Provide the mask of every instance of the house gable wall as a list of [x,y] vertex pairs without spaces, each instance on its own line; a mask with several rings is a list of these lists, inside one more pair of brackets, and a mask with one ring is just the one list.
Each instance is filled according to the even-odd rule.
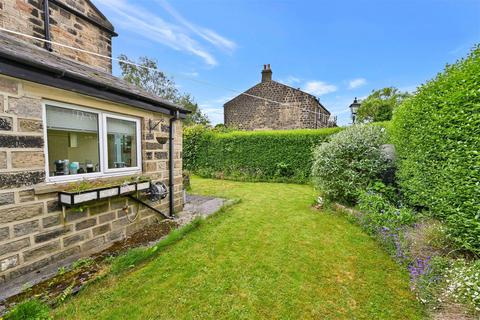
[[[257,85],[246,91],[247,95],[239,95],[224,105],[224,122],[227,127],[232,127],[244,130],[262,130],[271,129],[275,130],[286,129],[315,128],[327,127],[329,116],[314,97],[274,81],[265,81]],[[248,95],[252,95],[264,98],[269,100],[263,100]],[[280,103],[270,102],[275,101]]]
[[[153,223],[162,218],[150,210],[142,207],[139,218],[133,223],[129,223],[122,209],[126,204],[132,212],[137,210],[137,205],[123,198],[111,198],[107,201],[90,203],[84,213],[68,209],[64,218],[58,202],[58,197],[54,187],[45,183],[45,165],[42,100],[51,100],[134,116],[141,119],[142,127],[142,174],[154,180],[162,181],[168,185],[168,144],[161,145],[157,141],[156,137],[168,137],[169,119],[167,115],[147,111],[90,97],[0,75],[0,288],[8,282],[23,276],[37,272],[53,264],[102,250],[113,243],[126,237],[148,224]],[[183,208],[182,166],[182,122],[177,120],[175,127],[174,184],[175,182],[174,205],[176,212]],[[159,203],[157,207],[164,212],[168,212],[168,198]],[[160,123],[156,129],[149,133],[148,126],[149,120]]]
[[[111,57],[112,50],[111,43],[112,33],[58,6],[50,1],[50,26],[51,40],[55,42],[93,52]],[[0,0],[0,26],[7,29],[44,39],[44,23],[43,0]],[[103,71],[111,72],[112,67],[111,60],[52,44],[53,51],[64,57],[83,63]],[[80,1],[62,0],[58,0],[67,6],[100,23],[100,24],[111,25],[108,21],[97,12],[90,2],[85,0]],[[44,48],[44,42],[37,40],[24,37],[18,36],[22,41],[26,41]]]

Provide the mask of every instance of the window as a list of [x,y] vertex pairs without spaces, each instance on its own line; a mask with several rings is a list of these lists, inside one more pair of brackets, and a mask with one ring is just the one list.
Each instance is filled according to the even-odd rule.
[[105,175],[128,174],[141,171],[140,165],[141,161],[140,154],[140,123],[138,119],[60,103],[45,103],[45,127],[47,155],[47,169],[49,181],[60,181],[73,180],[86,177],[93,177]]

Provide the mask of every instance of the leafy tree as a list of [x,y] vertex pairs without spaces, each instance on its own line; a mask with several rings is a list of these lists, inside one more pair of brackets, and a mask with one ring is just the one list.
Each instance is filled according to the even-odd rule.
[[[174,80],[158,69],[158,65],[156,61],[147,57],[140,57],[138,63],[135,63],[122,53],[118,58],[120,59],[119,65],[122,73],[122,77],[127,81],[151,93],[180,105],[191,112],[185,120],[185,125],[198,124],[206,125],[210,123],[208,118],[200,109],[191,94],[185,93],[181,93],[176,86]],[[125,60],[132,63],[124,62]]]
[[205,125],[209,125],[210,122],[206,114],[201,111],[197,103],[195,102],[193,97],[189,94],[183,94],[174,101],[182,106],[188,110],[190,110],[192,113],[188,115],[184,122],[187,125],[192,125],[196,124]]
[[357,118],[358,122],[374,122],[391,120],[393,112],[409,95],[407,92],[402,92],[394,87],[388,87],[381,89],[372,91],[372,92],[367,98],[363,100],[360,107],[357,112]]

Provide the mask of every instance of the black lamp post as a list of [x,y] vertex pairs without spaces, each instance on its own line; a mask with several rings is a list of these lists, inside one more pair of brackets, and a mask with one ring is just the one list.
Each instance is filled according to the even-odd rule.
[[355,124],[356,122],[356,118],[357,112],[361,104],[358,101],[356,97],[355,98],[353,102],[349,107],[351,109],[352,119],[352,123]]

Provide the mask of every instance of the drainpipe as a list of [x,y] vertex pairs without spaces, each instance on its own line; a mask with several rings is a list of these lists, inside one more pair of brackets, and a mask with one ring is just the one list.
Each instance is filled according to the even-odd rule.
[[169,213],[170,217],[174,217],[174,157],[174,125],[175,121],[179,119],[179,112],[177,109],[174,113],[173,117],[170,118],[169,123]]
[[[44,21],[44,34],[45,40],[49,41],[51,40],[50,33],[49,13],[49,0],[45,0],[43,1]],[[52,47],[50,42],[45,42],[45,47],[48,51],[52,51]]]

